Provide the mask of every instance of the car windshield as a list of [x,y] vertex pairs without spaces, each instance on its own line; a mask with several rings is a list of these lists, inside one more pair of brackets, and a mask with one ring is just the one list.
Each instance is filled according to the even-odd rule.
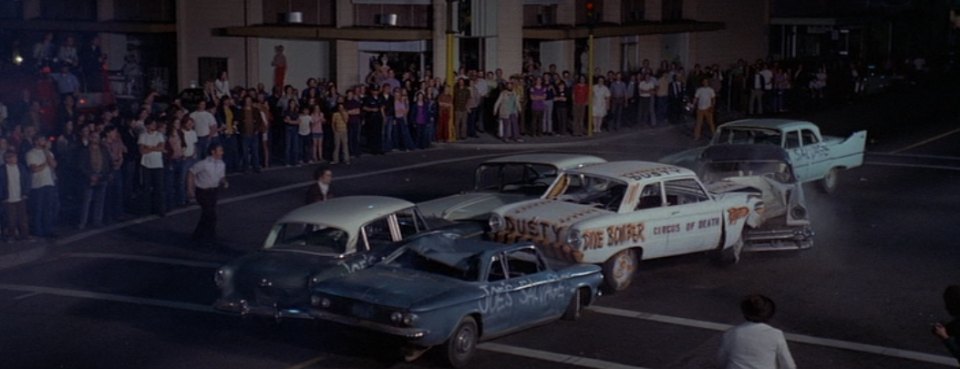
[[402,248],[387,258],[384,264],[389,266],[420,271],[466,281],[477,281],[479,274],[479,254],[473,253],[460,253],[437,251],[411,244]]
[[585,205],[589,205],[616,212],[619,208],[627,188],[627,183],[617,180],[581,174],[571,173],[563,175],[557,182],[548,198],[556,199]]
[[297,223],[284,223],[277,226],[276,231],[276,238],[272,245],[267,246],[268,249],[294,249],[317,253],[332,254],[342,254],[346,252],[349,236],[348,232],[338,228],[321,224]]
[[781,134],[778,130],[750,127],[725,127],[719,131],[714,139],[713,144],[769,144],[781,146]]
[[749,161],[722,161],[705,163],[697,173],[704,182],[711,182],[731,177],[756,176],[762,176],[773,179],[782,183],[791,183],[795,180],[788,164],[780,161],[772,160],[753,160]]
[[540,196],[557,177],[557,169],[550,165],[525,163],[487,163],[479,166],[475,173],[475,191],[488,191],[521,194],[533,196]]

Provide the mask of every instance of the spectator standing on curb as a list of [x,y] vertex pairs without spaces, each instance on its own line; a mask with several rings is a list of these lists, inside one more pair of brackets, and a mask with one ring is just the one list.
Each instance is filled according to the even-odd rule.
[[716,94],[709,85],[709,80],[703,79],[701,87],[697,89],[694,99],[694,104],[696,107],[696,123],[694,128],[693,137],[695,141],[700,139],[703,121],[707,122],[712,134],[716,131],[714,119],[714,113],[716,98]]
[[217,143],[209,148],[207,158],[198,162],[191,167],[188,174],[188,195],[191,199],[195,198],[201,209],[201,216],[192,236],[193,240],[211,243],[216,242],[216,224],[217,220],[216,207],[218,199],[218,191],[220,187],[229,188],[225,175],[226,171],[225,164],[222,160],[224,148]]
[[165,140],[163,135],[158,131],[156,119],[151,116],[145,121],[147,131],[139,136],[138,142],[141,158],[140,165],[142,166],[144,186],[148,188],[148,192],[150,195],[150,212],[155,212],[162,217],[165,216],[166,210],[163,203],[164,197],[164,186],[163,173],[164,169],[163,156],[165,148]]
[[29,231],[26,204],[31,181],[30,173],[24,165],[18,163],[18,155],[13,151],[5,151],[3,155],[5,164],[4,170],[0,171],[0,196],[3,199],[6,221],[3,237],[8,241],[15,240],[25,240],[29,238]]
[[454,100],[453,104],[454,108],[454,129],[452,133],[458,140],[462,140],[466,139],[468,129],[469,111],[468,105],[471,97],[470,87],[466,79],[461,78],[456,81],[456,85],[454,91]]
[[623,112],[626,105],[627,95],[627,85],[623,78],[623,73],[616,73],[613,80],[610,84],[609,88],[611,93],[610,106],[610,112],[611,116],[610,123],[610,129],[617,132],[622,126]]
[[721,369],[751,369],[755,368],[784,369],[795,369],[796,367],[782,331],[766,324],[775,314],[775,303],[769,298],[762,295],[749,295],[742,300],[740,306],[743,316],[747,321],[726,331],[723,336],[720,349],[717,356],[717,367]]
[[[114,221],[120,220],[124,213],[123,202],[125,193],[124,190],[124,162],[127,155],[127,148],[123,142],[118,129],[112,126],[108,126],[105,130],[105,134],[104,145],[108,150],[111,160],[111,173],[107,191],[111,194],[107,199],[108,204],[106,206],[109,220]],[[184,119],[189,120],[186,116]]]
[[589,87],[586,83],[586,77],[581,74],[578,78],[577,82],[573,87],[573,126],[571,131],[574,136],[582,136],[585,132],[584,120],[587,112],[587,106],[589,103]]
[[326,123],[326,119],[319,105],[314,105],[312,109],[310,129],[310,135],[312,139],[312,143],[310,146],[310,162],[323,162],[323,150],[324,134],[323,127]]
[[654,102],[656,86],[651,76],[647,74],[643,74],[638,78],[637,85],[638,101],[637,106],[638,126],[642,124],[646,124],[652,127],[656,122],[656,114],[654,110],[655,106]]
[[321,165],[316,168],[313,174],[313,176],[315,183],[310,185],[307,190],[305,202],[307,205],[319,202],[323,202],[334,196],[330,191],[330,187],[332,182],[333,176],[331,168],[325,165]]
[[331,164],[338,164],[342,161],[349,165],[351,156],[350,155],[348,140],[347,136],[348,130],[347,124],[348,114],[343,102],[336,103],[336,110],[332,116],[333,146],[333,150],[331,160]]
[[243,107],[240,112],[240,134],[242,143],[241,158],[241,167],[244,172],[251,169],[256,173],[261,171],[259,150],[260,152],[259,134],[264,125],[264,117],[259,107],[255,105],[253,97],[248,95],[244,99]]
[[532,85],[529,89],[528,94],[530,102],[531,118],[525,129],[527,136],[538,136],[547,131],[545,127],[545,101],[547,92],[543,82],[542,77],[536,77]]
[[343,103],[348,115],[348,137],[349,151],[352,157],[359,158],[361,154],[360,151],[360,137],[363,121],[361,115],[361,110],[362,104],[356,94],[355,90],[351,89],[346,92],[346,98]]
[[569,126],[570,122],[569,118],[570,104],[570,100],[569,91],[566,85],[563,81],[559,81],[556,85],[555,89],[554,104],[554,113],[557,122],[556,127],[556,134],[565,135],[572,132],[572,127]]
[[520,136],[518,124],[518,117],[522,110],[517,96],[514,90],[513,81],[509,81],[501,92],[494,105],[494,112],[499,117],[501,137],[505,143],[514,140],[517,142],[524,142]]
[[675,75],[671,78],[674,80],[670,83],[669,96],[669,122],[672,124],[676,124],[683,123],[684,119],[683,114],[685,108],[687,95],[686,93],[685,84],[680,79],[679,75]]
[[305,107],[302,112],[295,98],[288,102],[288,107],[284,113],[283,122],[285,123],[284,150],[284,163],[288,166],[299,164],[297,155],[299,146],[299,120],[301,116],[305,116],[310,119]]
[[85,229],[89,219],[92,226],[96,228],[103,226],[105,200],[107,187],[111,180],[110,176],[112,172],[110,154],[107,148],[101,144],[100,134],[92,131],[88,136],[88,144],[86,150],[80,153],[79,164],[80,169],[83,174],[81,181],[83,192],[82,204],[80,208],[80,217],[78,229]]
[[943,294],[943,298],[946,310],[953,319],[945,324],[939,322],[934,324],[932,329],[935,336],[940,339],[950,353],[960,362],[960,341],[958,341],[960,334],[960,285],[950,285],[945,290]]
[[197,150],[198,156],[203,157],[211,141],[211,131],[216,129],[216,119],[213,114],[207,110],[207,101],[199,101],[197,109],[188,116],[193,120],[198,140],[197,143]]
[[45,136],[37,136],[33,138],[34,148],[26,153],[26,162],[32,173],[30,192],[29,196],[32,225],[32,234],[41,237],[55,237],[53,230],[59,206],[59,199],[53,172],[57,167],[57,162],[53,154],[49,149],[49,142]]
[[602,125],[604,117],[606,116],[610,105],[610,91],[605,84],[605,78],[601,76],[597,78],[597,80],[591,91],[592,93],[592,107],[593,129],[594,134],[602,132]]
[[186,195],[185,178],[180,177],[184,174],[185,158],[184,153],[186,146],[186,142],[185,137],[181,128],[181,120],[173,119],[167,124],[167,128],[165,133],[166,149],[164,157],[165,159],[165,172],[164,176],[165,188],[165,207],[168,209],[178,207],[186,202]]

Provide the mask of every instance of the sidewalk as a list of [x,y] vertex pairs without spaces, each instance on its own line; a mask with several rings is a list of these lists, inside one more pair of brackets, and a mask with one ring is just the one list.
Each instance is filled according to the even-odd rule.
[[46,239],[36,238],[32,241],[21,241],[9,243],[0,243],[0,270],[12,268],[24,264],[35,261],[45,256],[47,253],[52,241]]

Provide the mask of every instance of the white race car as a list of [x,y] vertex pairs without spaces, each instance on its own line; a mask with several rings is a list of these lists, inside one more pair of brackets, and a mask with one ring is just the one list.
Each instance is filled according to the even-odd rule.
[[688,169],[659,163],[636,161],[622,161],[589,165],[582,168],[567,171],[556,180],[541,199],[521,202],[497,208],[490,217],[491,238],[506,243],[529,240],[537,244],[548,257],[580,263],[602,264],[605,284],[614,291],[626,289],[632,281],[639,261],[676,255],[715,250],[725,261],[736,262],[743,245],[743,232],[747,224],[753,227],[761,224],[763,203],[756,193],[737,193],[713,194],[707,191],[694,172]]

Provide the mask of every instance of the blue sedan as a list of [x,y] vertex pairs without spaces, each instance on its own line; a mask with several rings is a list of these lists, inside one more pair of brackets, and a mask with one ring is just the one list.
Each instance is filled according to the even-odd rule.
[[408,351],[414,358],[430,347],[443,345],[447,361],[454,367],[463,367],[473,355],[478,341],[507,334],[560,318],[577,319],[583,307],[593,303],[599,293],[598,287],[602,281],[601,269],[595,265],[572,265],[556,270],[551,268],[533,244],[527,243],[508,245],[475,240],[440,238],[425,238],[407,244],[374,267],[348,275],[323,281],[312,286],[310,314],[317,318],[369,329],[405,338],[409,344]]

